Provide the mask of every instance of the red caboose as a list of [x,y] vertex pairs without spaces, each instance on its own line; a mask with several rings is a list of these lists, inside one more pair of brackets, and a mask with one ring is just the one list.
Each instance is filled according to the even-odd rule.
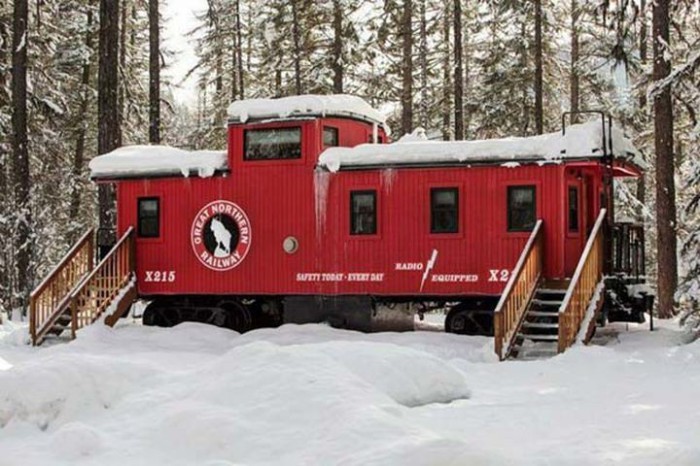
[[[144,323],[167,326],[186,320],[206,321],[243,331],[261,325],[327,321],[336,326],[373,330],[400,323],[412,329],[413,313],[436,307],[450,307],[445,328],[460,333],[493,333],[510,347],[527,334],[528,323],[546,341],[556,332],[578,330],[598,285],[615,272],[635,275],[636,283],[643,280],[643,245],[638,227],[614,225],[612,213],[612,177],[640,175],[638,152],[607,119],[566,128],[565,132],[534,137],[484,141],[430,142],[414,136],[389,144],[383,117],[357,97],[345,96],[303,96],[279,99],[235,102],[229,109],[228,153],[193,153],[158,147],[123,148],[92,161],[92,179],[117,185],[117,234],[131,236],[136,295],[151,301],[144,314]],[[605,309],[618,318],[638,319],[649,301],[606,302],[599,289],[596,310]],[[559,316],[556,325],[536,314],[551,311],[548,307],[577,307]]]

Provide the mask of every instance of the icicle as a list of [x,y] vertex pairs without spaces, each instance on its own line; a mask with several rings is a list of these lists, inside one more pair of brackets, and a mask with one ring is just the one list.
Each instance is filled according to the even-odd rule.
[[397,170],[390,168],[383,170],[381,175],[382,177],[382,184],[386,192],[391,192],[395,179],[397,175]]
[[315,205],[316,227],[316,236],[319,243],[324,231],[326,221],[327,199],[329,186],[332,174],[326,170],[318,169],[314,173]]

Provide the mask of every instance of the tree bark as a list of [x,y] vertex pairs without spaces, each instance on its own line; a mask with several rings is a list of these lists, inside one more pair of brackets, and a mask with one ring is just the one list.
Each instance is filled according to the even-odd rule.
[[[639,18],[640,22],[639,29],[639,44],[640,62],[642,66],[646,66],[648,58],[648,28],[646,12],[646,0],[640,0],[640,7]],[[646,92],[640,92],[639,105],[641,109],[645,108],[647,104]]]
[[444,50],[443,59],[443,88],[442,111],[443,120],[442,123],[442,138],[447,141],[451,139],[451,118],[450,120],[451,108],[452,89],[451,80],[451,67],[450,34],[450,2],[444,2],[444,12],[442,37]]
[[[98,88],[98,154],[103,154],[111,151],[119,147],[121,138],[119,124],[118,91],[119,15],[119,0],[100,0],[99,57]],[[104,255],[115,241],[115,197],[112,185],[99,184],[99,227],[98,244],[100,248],[100,254]]]
[[580,111],[580,76],[578,66],[580,57],[579,40],[579,22],[580,13],[577,0],[571,0],[571,54],[570,77],[570,110],[572,113],[571,121],[576,124],[579,120],[579,116],[576,112]]
[[14,244],[17,276],[13,307],[25,313],[31,285],[30,262],[32,251],[31,236],[31,227],[32,219],[30,201],[30,181],[27,128],[27,53],[28,39],[27,35],[28,9],[28,0],[15,0],[13,14],[12,61],[12,127],[13,131],[12,144],[12,172],[14,188],[14,199],[17,218]]
[[420,0],[420,47],[419,51],[420,71],[420,95],[419,118],[420,126],[427,130],[429,125],[428,118],[428,110],[429,106],[428,99],[428,38],[427,29],[426,6],[427,0]]
[[295,95],[302,95],[301,65],[301,29],[299,26],[299,17],[298,4],[299,0],[291,0],[292,14],[292,20],[293,22],[292,27],[293,43],[294,51],[293,55],[295,79]]
[[[678,282],[677,271],[676,206],[675,197],[673,143],[673,112],[671,90],[668,85],[654,97],[654,122],[656,161],[656,188],[658,271],[658,311],[661,318],[674,315],[674,295]],[[656,83],[670,75],[671,64],[666,55],[671,53],[665,49],[670,45],[669,22],[669,0],[656,0],[653,4],[653,51],[654,55],[653,78]]]
[[159,0],[149,0],[149,142],[152,144],[160,144],[160,48],[159,27]]
[[[90,89],[91,61],[87,58],[83,66],[81,80],[81,94],[80,111],[81,119],[79,123],[72,169],[72,174],[73,180],[69,212],[69,218],[74,224],[78,218],[82,191],[82,183],[80,181],[84,164],[84,159],[85,147],[88,123],[83,117],[87,113],[90,100]],[[86,32],[85,43],[87,50],[92,50],[92,31],[93,17],[92,10],[88,8],[86,20]],[[71,239],[71,242],[77,239],[77,230]]]
[[[640,14],[639,12],[640,23],[639,42],[640,62],[643,67],[646,67],[648,56],[648,30],[646,10],[646,0],[640,0]],[[645,174],[642,174],[637,181],[636,197],[640,204],[640,208],[638,210],[638,219],[643,222],[644,218],[643,207],[645,205],[646,189],[646,183]],[[647,104],[646,92],[640,92],[639,101],[639,106],[644,115]]]
[[543,119],[543,62],[542,29],[543,18],[542,7],[542,0],[535,0],[535,81],[534,85],[535,89],[535,126],[536,134],[543,134],[544,130]]
[[[120,22],[119,33],[119,44],[118,48],[119,52],[119,73],[125,73],[126,69],[127,55],[127,41],[128,21],[129,10],[128,5],[129,0],[122,0],[119,17]],[[126,119],[126,90],[123,82],[119,87],[118,92],[118,127],[122,128]],[[135,47],[135,28],[133,24],[135,17],[133,8],[131,14],[132,24],[130,38],[130,47],[132,51]],[[121,137],[118,145],[122,145]]]
[[462,27],[462,17],[461,0],[454,0],[453,20],[454,24],[454,58],[455,62],[454,83],[454,120],[455,127],[454,136],[455,140],[464,140],[463,94],[464,77],[463,76],[463,60]]
[[343,92],[344,71],[343,54],[343,12],[341,0],[333,0],[333,28],[334,34],[332,50],[332,63],[331,67],[333,72],[333,92],[337,94],[342,94]]
[[242,33],[240,5],[240,0],[235,0],[235,12],[236,34],[237,49],[236,52],[236,62],[238,70],[238,85],[239,99],[243,100],[245,96],[244,84],[244,73],[242,47],[243,49],[242,40]]
[[402,77],[401,104],[402,108],[401,119],[401,129],[404,134],[410,134],[413,130],[413,49],[412,13],[413,7],[412,0],[404,0],[400,33],[402,37],[402,48],[403,52],[401,73]]

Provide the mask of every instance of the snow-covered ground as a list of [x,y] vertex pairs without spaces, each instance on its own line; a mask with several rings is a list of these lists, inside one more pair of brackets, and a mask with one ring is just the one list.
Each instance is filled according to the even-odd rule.
[[113,329],[98,325],[82,330],[75,342],[34,349],[20,344],[25,328],[0,327],[0,465],[370,465],[573,464],[700,465],[700,343],[680,345],[681,335],[672,322],[662,323],[658,331],[649,334],[646,326],[617,325],[605,330],[597,345],[575,348],[548,360],[495,362],[491,339],[430,332],[364,334],[337,330],[321,325],[287,326],[241,334],[199,324],[184,324],[171,329],[149,328],[128,321]]

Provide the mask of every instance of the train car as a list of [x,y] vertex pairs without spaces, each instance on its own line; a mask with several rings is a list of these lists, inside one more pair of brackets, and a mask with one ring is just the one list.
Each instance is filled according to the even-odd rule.
[[[640,154],[608,117],[596,114],[591,122],[564,127],[564,131],[535,137],[480,141],[426,141],[417,133],[391,143],[383,116],[356,96],[301,96],[269,100],[261,99],[235,102],[228,110],[228,151],[201,153],[158,147],[125,147],[91,161],[92,179],[117,187],[117,236],[133,235],[135,295],[150,301],[143,317],[144,324],[167,326],[190,320],[208,322],[240,331],[282,323],[329,322],[334,326],[364,330],[413,329],[413,314],[436,308],[448,309],[445,325],[449,332],[494,335],[509,317],[510,301],[521,299],[517,326],[525,325],[524,310],[566,300],[565,294],[581,279],[591,247],[603,248],[597,280],[608,289],[598,308],[611,319],[640,321],[650,302],[630,288],[643,282],[643,237],[638,226],[614,224],[613,178],[641,175]],[[527,268],[532,260],[538,262],[534,273]],[[591,245],[601,235],[603,246]],[[545,298],[551,292],[558,300]]]

